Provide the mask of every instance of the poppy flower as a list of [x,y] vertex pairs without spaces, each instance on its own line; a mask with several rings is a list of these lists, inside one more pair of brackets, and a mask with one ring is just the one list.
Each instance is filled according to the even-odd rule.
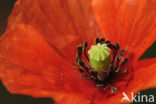
[[[156,35],[156,2],[153,0],[45,0],[18,0],[15,5],[11,14],[8,20],[8,25],[6,31],[0,39],[0,77],[7,89],[12,93],[29,95],[35,97],[50,97],[54,99],[57,104],[92,104],[90,103],[98,104],[118,104],[121,100],[123,91],[129,95],[132,91],[135,93],[143,89],[156,87],[156,75],[155,77],[156,69],[156,58],[142,60],[138,61],[139,58],[150,45],[154,43]],[[86,41],[87,41],[90,48],[94,43],[94,39],[97,37],[103,37],[108,40],[110,40],[114,45],[117,41],[120,45],[120,49],[124,49],[127,53],[122,57],[127,57],[128,61],[125,66],[127,69],[126,76],[122,77],[122,75],[114,78],[112,84],[117,88],[116,92],[112,94],[108,91],[108,92],[102,88],[97,89],[97,87],[93,80],[81,79],[80,80],[81,74],[77,74],[72,66],[76,55],[76,47]]]

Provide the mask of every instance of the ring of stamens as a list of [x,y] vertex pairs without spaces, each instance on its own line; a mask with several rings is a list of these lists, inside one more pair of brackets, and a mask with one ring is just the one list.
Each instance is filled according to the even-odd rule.
[[123,74],[127,72],[127,69],[123,68],[126,64],[128,60],[128,58],[124,58],[122,62],[121,59],[124,54],[125,56],[125,51],[124,49],[120,50],[120,47],[118,42],[114,44],[113,44],[108,40],[104,41],[106,40],[103,38],[99,39],[101,38],[96,38],[95,41],[96,44],[100,43],[101,44],[107,44],[107,46],[111,49],[112,53],[112,59],[109,69],[110,67],[110,72],[108,76],[106,76],[108,77],[102,80],[99,80],[97,76],[97,71],[94,71],[91,67],[91,65],[90,65],[88,56],[86,52],[87,50],[87,45],[88,45],[86,41],[85,40],[84,44],[77,47],[77,55],[75,61],[75,65],[72,66],[77,68],[76,72],[82,74],[81,79],[85,79],[92,80],[94,81],[97,87],[97,89],[103,87],[104,87],[104,89],[110,88],[113,94],[114,93],[117,91],[117,88],[111,85],[110,81],[113,77],[114,76],[117,74]]

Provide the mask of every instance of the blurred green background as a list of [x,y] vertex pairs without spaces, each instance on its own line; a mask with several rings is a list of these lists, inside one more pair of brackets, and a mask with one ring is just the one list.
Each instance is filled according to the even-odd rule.
[[[51,98],[33,98],[29,96],[22,95],[18,95],[10,94],[4,86],[0,80],[0,104],[53,104],[53,102]],[[16,0],[0,0],[0,34],[1,36],[3,32],[4,33],[6,27],[7,21],[7,19],[9,15],[10,14],[14,4]],[[140,59],[156,57],[156,41],[145,53]],[[150,89],[142,91],[142,93],[144,93],[148,95],[152,95],[151,94],[155,95],[155,102],[156,102],[156,89],[152,88],[154,89]],[[156,103],[137,103],[135,104],[156,104]]]

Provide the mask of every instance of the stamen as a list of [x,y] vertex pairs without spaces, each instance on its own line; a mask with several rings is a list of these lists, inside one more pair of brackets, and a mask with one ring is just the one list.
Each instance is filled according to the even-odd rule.
[[107,39],[106,44],[112,43],[108,40]]
[[118,53],[122,56],[125,55],[125,50],[123,49]]
[[87,60],[89,61],[89,59],[86,53],[86,49],[88,44],[87,44],[86,40],[83,45],[83,52]]
[[121,49],[120,48],[118,41],[115,45],[116,49],[117,50]]
[[112,87],[111,89],[112,93],[116,93],[117,89],[116,87]]
[[97,71],[90,71],[90,73],[89,74],[94,77],[97,77]]
[[120,55],[117,56],[117,61],[116,65],[118,66],[121,59]]
[[85,71],[81,68],[78,68],[79,72],[82,73]]
[[97,44],[101,42],[100,41],[98,37],[95,39],[95,43]]
[[82,54],[82,49],[83,47],[82,46],[78,46],[77,49],[77,58],[81,58]]
[[117,52],[115,52],[114,51],[113,56],[112,64],[114,64],[114,61],[117,54]]
[[125,58],[121,65],[122,66],[123,66],[127,63],[128,59],[129,58]]
[[111,43],[107,43],[107,46],[111,49],[115,48],[114,47]]
[[[88,45],[86,40],[83,45],[77,47],[77,56],[75,60],[76,65],[73,65],[73,67],[78,68],[77,73],[81,73],[82,75],[81,79],[93,80],[95,83],[97,87],[96,89],[98,89],[102,87],[106,90],[110,88],[112,93],[116,93],[117,89],[117,88],[111,85],[112,82],[111,81],[118,75],[123,74],[127,72],[127,69],[123,69],[123,65],[124,67],[128,60],[128,58],[124,58],[124,59],[121,63],[122,56],[125,55],[125,51],[124,49],[120,50],[120,46],[118,42],[114,44],[113,44],[108,40],[104,41],[106,40],[103,38],[99,39],[98,36],[95,40],[96,46],[91,46],[96,49],[91,52],[90,50],[91,54],[91,56],[89,56],[89,58],[86,52],[88,51],[87,48]],[[108,61],[103,61],[107,57],[104,55],[108,55],[111,53],[107,52],[109,50],[105,47],[107,46],[112,52],[112,59],[110,63],[105,63]],[[96,62],[94,68],[92,65],[94,64],[89,60],[92,59],[96,59]],[[105,64],[109,66],[107,67],[105,67],[104,69]],[[101,62],[100,64],[98,63]],[[101,68],[100,70],[98,69]],[[106,69],[108,70],[103,70]],[[102,53],[103,52],[105,53]]]
[[85,62],[80,59],[78,59],[77,61],[76,59],[76,63],[84,68],[86,71],[87,73],[89,70],[89,69],[85,63]]
[[120,67],[118,66],[120,62],[121,58],[119,54],[116,59],[115,71],[118,72],[120,69]]
[[103,44],[105,43],[105,39],[103,38],[101,38],[100,43]]

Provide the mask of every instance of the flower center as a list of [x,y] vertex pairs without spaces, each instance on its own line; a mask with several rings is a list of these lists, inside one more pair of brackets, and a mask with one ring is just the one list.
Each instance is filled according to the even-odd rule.
[[108,76],[110,69],[109,71],[110,67],[109,69],[111,62],[111,58],[110,49],[111,48],[107,47],[107,44],[103,44],[99,43],[97,45],[93,45],[89,51],[88,50],[89,56],[89,60],[91,67],[94,71],[97,71],[97,76],[99,80],[103,80]]
[[[84,44],[77,47],[77,56],[75,60],[75,65],[72,66],[75,67],[76,67],[76,72],[82,74],[81,80],[82,79],[86,79],[94,81],[98,89],[99,88],[103,87],[106,89],[110,88],[113,93],[115,93],[117,90],[118,89],[114,86],[112,84],[118,75],[121,76],[121,75],[126,73],[127,71],[128,70],[124,67],[128,60],[127,58],[123,58],[124,53],[125,55],[125,50],[120,50],[120,47],[118,42],[114,44],[112,44],[108,39],[106,42],[104,38],[98,39],[100,38],[96,38],[95,41],[96,45],[92,45],[91,47],[92,48],[88,50],[88,55],[86,52],[88,48],[87,47],[87,42],[84,42]],[[89,53],[89,58],[88,56]]]

